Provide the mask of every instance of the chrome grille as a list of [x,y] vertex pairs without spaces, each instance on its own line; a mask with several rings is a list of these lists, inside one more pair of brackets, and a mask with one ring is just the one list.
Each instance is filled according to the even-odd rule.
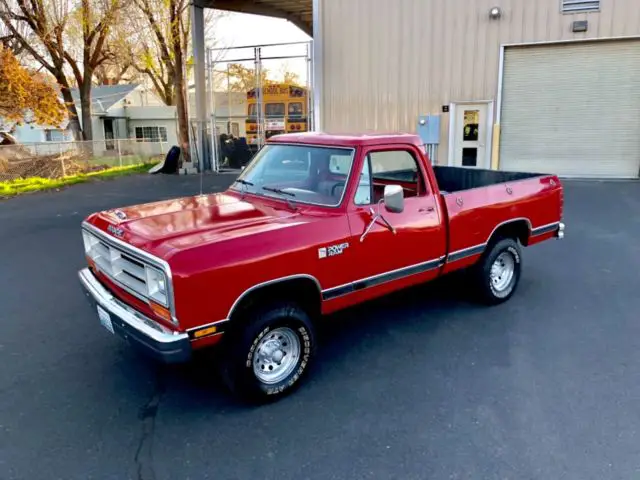
[[106,241],[95,234],[84,229],[83,234],[86,255],[93,261],[98,269],[116,283],[134,295],[146,301],[149,299],[164,306],[169,307],[169,300],[167,276],[163,270],[146,262],[142,259],[113,244]]

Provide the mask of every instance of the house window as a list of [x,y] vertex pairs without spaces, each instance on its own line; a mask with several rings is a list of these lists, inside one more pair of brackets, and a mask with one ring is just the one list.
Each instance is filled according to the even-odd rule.
[[166,127],[152,126],[144,126],[142,127],[135,127],[135,135],[136,139],[140,142],[167,142],[167,132]]
[[67,140],[65,130],[57,129],[46,129],[45,132],[45,140],[48,142],[63,142]]
[[235,122],[234,121],[231,125],[231,134],[236,138],[240,136],[239,123]]
[[584,12],[599,11],[600,7],[600,0],[561,0],[562,13],[579,13]]

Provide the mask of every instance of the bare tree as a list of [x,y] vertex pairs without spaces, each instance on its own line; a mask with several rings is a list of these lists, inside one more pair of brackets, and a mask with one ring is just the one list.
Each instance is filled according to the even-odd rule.
[[[136,4],[140,7],[137,12],[128,12],[127,21],[118,26],[129,45],[127,53],[122,52],[119,58],[127,58],[132,64],[134,69],[148,79],[154,90],[163,102],[167,105],[176,105],[176,96],[171,65],[174,61],[175,56],[172,50],[170,20],[167,10],[163,11],[165,2],[161,0],[148,0],[144,1],[136,0]],[[176,6],[182,13],[179,20],[184,34],[181,43],[182,57],[185,63],[184,74],[187,79],[193,67],[192,56],[192,47],[189,37],[191,27],[188,2],[179,0]],[[217,43],[214,36],[215,27],[220,18],[224,17],[227,13],[209,9],[205,13],[205,42],[208,47],[214,47]],[[155,26],[150,23],[148,11],[151,11]]]
[[[15,21],[15,20],[10,22],[12,28],[4,22],[0,20],[0,45],[5,48],[8,48],[17,58],[21,58],[25,50],[25,49],[20,40],[20,37],[29,38],[29,27],[23,22]],[[9,0],[8,2],[12,8],[16,8],[15,0]],[[16,33],[14,34],[12,29],[15,29]]]
[[[116,21],[122,4],[122,0],[0,0],[0,19],[13,37],[29,55],[53,75],[60,87],[63,98],[67,106],[69,118],[69,125],[76,138],[92,139],[91,106],[91,85],[95,70],[107,60],[107,43],[112,25]],[[71,93],[72,84],[78,85],[82,118],[82,129],[78,121],[77,109]],[[26,25],[28,36],[18,29]],[[35,45],[31,38],[35,38],[39,41]]]
[[[185,159],[189,160],[189,133],[187,87],[187,77],[192,64],[190,60],[191,52],[189,35],[191,27],[189,7],[189,0],[133,0],[141,15],[130,15],[128,30],[135,33],[130,37],[130,55],[135,69],[148,78],[158,95],[166,105],[176,105],[177,113],[179,142],[184,151]],[[210,30],[219,15],[211,11],[206,14],[205,22]]]

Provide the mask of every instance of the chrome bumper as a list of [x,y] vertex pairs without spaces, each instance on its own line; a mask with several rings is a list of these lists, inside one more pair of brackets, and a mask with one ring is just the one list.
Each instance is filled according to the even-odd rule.
[[109,291],[104,288],[89,269],[85,268],[78,273],[80,281],[86,296],[93,307],[99,305],[110,315],[114,333],[128,341],[135,346],[140,347],[150,355],[166,363],[174,363],[186,361],[191,357],[191,346],[188,334],[175,332],[164,327],[116,299]]
[[562,222],[560,222],[556,233],[556,237],[559,239],[563,239],[564,237],[565,224]]

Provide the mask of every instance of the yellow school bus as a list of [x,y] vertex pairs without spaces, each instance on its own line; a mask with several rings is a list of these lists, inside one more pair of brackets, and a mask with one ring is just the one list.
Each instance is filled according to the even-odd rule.
[[[263,115],[265,138],[286,132],[291,133],[308,131],[307,104],[307,88],[284,83],[275,83],[264,86],[262,90]],[[255,144],[258,140],[257,107],[257,89],[253,89],[247,92],[247,114],[246,127],[248,143]]]

